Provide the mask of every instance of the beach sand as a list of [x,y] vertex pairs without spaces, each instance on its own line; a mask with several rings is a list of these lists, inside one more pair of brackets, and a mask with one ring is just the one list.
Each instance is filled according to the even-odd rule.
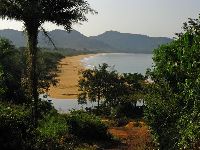
[[89,54],[87,55],[82,55],[67,57],[61,60],[60,67],[61,72],[58,75],[59,82],[57,86],[53,87],[54,86],[50,87],[50,89],[48,93],[51,98],[64,99],[77,99],[78,91],[78,81],[80,76],[79,73],[80,71],[85,69],[81,61],[83,58],[87,58],[92,56],[95,54]]

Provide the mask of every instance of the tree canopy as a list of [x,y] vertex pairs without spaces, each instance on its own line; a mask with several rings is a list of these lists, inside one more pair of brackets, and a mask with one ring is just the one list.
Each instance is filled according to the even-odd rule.
[[80,92],[78,97],[79,103],[83,104],[87,102],[87,100],[89,100],[93,102],[97,102],[97,111],[99,111],[101,105],[103,111],[104,110],[109,111],[109,113],[112,113],[112,110],[124,105],[131,105],[133,109],[135,106],[136,108],[136,104],[140,99],[138,95],[142,93],[143,90],[142,83],[144,83],[145,77],[142,75],[137,73],[133,74],[129,73],[130,74],[120,74],[115,70],[112,68],[108,66],[109,65],[104,63],[98,67],[94,67],[94,69],[88,69],[82,72],[81,71],[82,75],[79,81],[79,88]]
[[[12,103],[19,104],[26,103],[26,104],[30,103],[30,96],[28,92],[27,91],[27,86],[28,86],[26,81],[28,76],[27,70],[26,53],[24,49],[17,49],[9,40],[5,39],[0,39],[0,94],[0,99],[4,101],[12,101]],[[58,83],[57,74],[59,72],[58,65],[60,61],[64,56],[60,54],[51,52],[44,52],[40,50],[38,56],[39,60],[37,65],[38,79],[38,90],[41,94],[47,91],[51,85],[55,85]]]
[[104,99],[105,101],[106,97],[106,92],[112,92],[107,89],[113,85],[109,84],[114,78],[113,79],[113,75],[116,76],[116,71],[109,71],[108,68],[109,67],[108,65],[104,63],[105,64],[99,65],[98,69],[96,66],[94,69],[88,69],[82,72],[82,76],[80,80],[79,81],[79,89],[81,92],[79,95],[79,102],[84,103],[82,102],[87,102],[87,99],[93,102],[97,102],[98,104],[98,108],[99,110],[100,102]]
[[61,25],[65,27],[68,31],[72,28],[72,24],[74,23],[78,23],[81,21],[87,21],[87,19],[84,15],[90,12],[95,13],[95,11],[94,10],[90,8],[89,4],[84,0],[0,0],[0,17],[4,19],[13,19],[18,21],[22,21],[24,23],[25,27],[33,27],[34,25],[38,25],[38,27],[44,23],[45,22],[51,22],[57,25]]
[[146,118],[154,134],[157,139],[161,149],[195,149],[199,143],[200,137],[200,100],[199,102],[200,96],[200,75],[199,77],[200,71],[200,23],[199,19],[189,19],[188,23],[184,23],[184,32],[178,35],[177,39],[176,39],[171,43],[167,45],[164,45],[154,51],[153,59],[155,64],[154,68],[149,73],[149,77],[154,81],[153,84],[149,84],[149,93],[146,100],[147,105],[146,112]]
[[19,101],[17,102],[22,101],[24,100],[23,91],[24,91],[21,85],[22,83],[22,73],[24,69],[22,66],[21,58],[20,53],[11,43],[11,42],[5,39],[0,39],[0,64],[2,71],[2,78],[0,79],[3,87],[4,87],[4,91],[2,95],[1,93],[1,99],[12,101],[14,102]]

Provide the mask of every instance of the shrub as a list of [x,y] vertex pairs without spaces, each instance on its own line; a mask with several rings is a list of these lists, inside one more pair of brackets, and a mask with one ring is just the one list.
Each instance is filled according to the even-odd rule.
[[117,118],[115,121],[115,125],[118,127],[124,126],[128,124],[129,121],[128,121],[127,117],[123,117],[121,118]]
[[145,113],[145,117],[149,126],[150,126],[153,134],[157,141],[159,145],[159,149],[198,149],[199,142],[200,136],[199,128],[200,122],[199,118],[200,116],[200,101],[199,103],[200,95],[200,74],[199,76],[200,68],[199,64],[200,60],[200,43],[200,17],[197,19],[189,19],[188,23],[184,23],[183,30],[184,28],[184,32],[178,35],[178,37],[171,43],[167,45],[164,45],[154,51],[153,59],[155,64],[152,70],[148,70],[149,77],[153,80],[152,84],[148,84],[148,92],[147,96],[145,100],[146,104]]
[[198,112],[194,112],[189,115],[187,114],[183,115],[179,121],[178,128],[180,136],[179,142],[178,145],[180,148],[183,147],[186,149],[199,149],[200,147],[200,113]]
[[41,119],[45,116],[46,116],[51,113],[51,114],[54,113],[55,113],[56,115],[57,111],[52,105],[53,104],[47,101],[42,101],[44,100],[40,101],[39,100],[38,109],[39,114],[38,114],[40,119]]
[[27,148],[31,146],[31,143],[33,135],[33,128],[31,124],[31,115],[30,111],[26,109],[22,106],[10,105],[11,104],[0,103],[0,135],[1,133],[0,140],[0,149],[4,150],[5,149],[15,150],[16,149],[29,149]]
[[94,115],[92,115],[82,111],[73,111],[68,117],[67,115],[67,120],[69,127],[69,131],[76,136],[84,140],[104,140],[109,138],[107,130],[109,128],[102,122],[100,118]]
[[124,117],[137,119],[138,118],[142,118],[143,116],[143,114],[144,106],[134,106],[133,103],[129,102],[125,102],[127,103],[123,103],[115,107],[114,112],[113,110],[112,116],[116,118],[120,118]]
[[68,136],[68,126],[65,119],[62,115],[54,113],[55,114],[50,114],[40,121],[39,126],[37,130],[38,136],[36,143],[36,149],[56,149],[65,149],[67,143],[64,142],[65,139],[66,141],[66,136]]

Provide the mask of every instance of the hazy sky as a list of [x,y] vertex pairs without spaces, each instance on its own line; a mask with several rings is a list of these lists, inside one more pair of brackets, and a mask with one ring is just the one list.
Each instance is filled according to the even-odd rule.
[[[98,15],[88,15],[88,22],[81,25],[74,25],[74,29],[75,29],[88,36],[97,35],[109,30],[114,30],[122,32],[130,33],[143,34],[153,36],[164,36],[173,37],[174,33],[182,31],[181,29],[183,22],[187,22],[187,18],[197,18],[200,11],[200,0],[87,0],[91,7],[98,11]],[[0,20],[0,29],[8,29],[6,28],[21,30],[23,29],[21,23],[13,21],[4,21]],[[53,29],[58,28],[57,26],[50,24],[45,24],[45,27],[49,30]],[[61,29],[63,27],[58,27]]]

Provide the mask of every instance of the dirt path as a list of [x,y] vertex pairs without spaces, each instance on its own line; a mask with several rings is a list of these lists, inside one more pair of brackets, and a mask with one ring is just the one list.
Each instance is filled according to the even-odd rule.
[[120,139],[124,145],[120,145],[112,150],[120,150],[152,150],[152,141],[150,133],[148,129],[148,126],[143,122],[131,122],[126,125],[127,126],[121,127],[116,127],[109,129],[109,132],[115,137]]

